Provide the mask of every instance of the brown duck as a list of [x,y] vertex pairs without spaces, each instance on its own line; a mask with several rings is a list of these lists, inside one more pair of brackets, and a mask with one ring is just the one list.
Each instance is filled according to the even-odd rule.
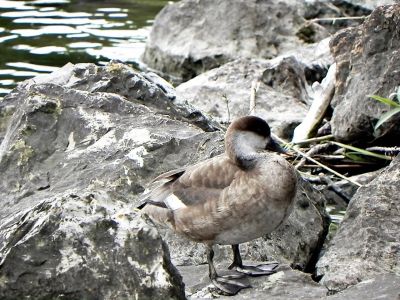
[[273,231],[286,220],[292,210],[296,193],[297,177],[295,170],[285,159],[273,152],[283,152],[282,148],[272,139],[269,126],[263,119],[253,116],[247,116],[234,120],[227,130],[225,137],[225,153],[183,169],[174,170],[163,174],[154,179],[153,182],[162,182],[159,186],[147,194],[139,208],[157,222],[169,225],[173,230],[195,241],[205,243],[208,249],[207,258],[209,266],[209,276],[215,286],[227,294],[235,294],[241,289],[250,286],[239,280],[239,276],[218,276],[213,263],[213,244],[232,245],[234,259],[229,268],[250,275],[264,275],[273,273],[276,265],[245,266],[242,262],[238,245],[260,237]]

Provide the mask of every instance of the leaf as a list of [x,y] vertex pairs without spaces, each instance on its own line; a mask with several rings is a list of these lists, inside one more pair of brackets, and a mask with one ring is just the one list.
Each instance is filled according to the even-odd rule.
[[345,156],[348,158],[354,161],[359,162],[370,162],[358,152],[347,152],[346,151]]
[[374,128],[374,130],[376,130],[384,123],[388,120],[394,115],[400,112],[400,106],[399,106],[381,115],[380,119],[379,119]]
[[332,143],[340,147],[354,151],[359,153],[363,155],[367,155],[369,156],[387,160],[392,160],[392,158],[388,156],[381,154],[376,153],[363,149],[359,148],[349,145],[343,144],[339,142],[334,142],[334,141],[330,143]]
[[399,104],[392,100],[388,98],[383,97],[376,95],[368,95],[368,97],[369,97],[376,100],[380,102],[388,105],[394,107],[400,107],[400,104]]
[[397,96],[397,102],[399,102],[400,104],[400,85],[397,89],[397,94],[396,92]]

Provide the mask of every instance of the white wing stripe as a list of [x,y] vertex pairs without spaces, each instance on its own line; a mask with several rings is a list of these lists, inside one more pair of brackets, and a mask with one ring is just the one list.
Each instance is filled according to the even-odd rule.
[[170,194],[164,201],[164,202],[168,207],[168,208],[172,210],[176,210],[181,208],[185,208],[186,206],[178,197],[173,194]]

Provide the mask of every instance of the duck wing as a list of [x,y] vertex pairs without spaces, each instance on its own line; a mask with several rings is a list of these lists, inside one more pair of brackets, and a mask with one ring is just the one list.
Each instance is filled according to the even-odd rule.
[[178,168],[180,169],[175,169],[164,173],[158,176],[151,181],[151,183],[152,183],[164,180],[168,181],[172,181],[177,179],[178,178],[185,172],[186,168]]
[[211,198],[219,198],[221,191],[232,183],[236,173],[241,169],[235,165],[224,155],[220,155],[189,167],[185,169],[179,169],[170,171],[160,175],[153,180],[154,183],[161,182],[158,186],[147,193],[138,208],[142,208],[147,204],[149,204],[173,210],[202,203]]

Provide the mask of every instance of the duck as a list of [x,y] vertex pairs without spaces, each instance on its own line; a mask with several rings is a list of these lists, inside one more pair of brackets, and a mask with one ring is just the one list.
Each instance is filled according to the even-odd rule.
[[[155,178],[150,184],[157,186],[145,194],[137,208],[150,217],[154,222],[166,225],[178,234],[182,235],[192,240],[206,245],[210,279],[219,292],[229,295],[234,295],[242,289],[250,287],[248,282],[241,280],[243,274],[251,276],[269,275],[275,272],[277,264],[260,264],[256,266],[244,266],[238,245],[256,239],[277,229],[288,217],[293,209],[297,188],[297,174],[293,166],[280,154],[286,152],[271,136],[271,129],[266,121],[257,116],[246,116],[235,119],[228,127],[225,136],[225,153],[189,166],[164,173]],[[233,263],[227,268],[236,270],[238,274],[219,275],[214,265],[214,245],[230,245],[233,252]]]

